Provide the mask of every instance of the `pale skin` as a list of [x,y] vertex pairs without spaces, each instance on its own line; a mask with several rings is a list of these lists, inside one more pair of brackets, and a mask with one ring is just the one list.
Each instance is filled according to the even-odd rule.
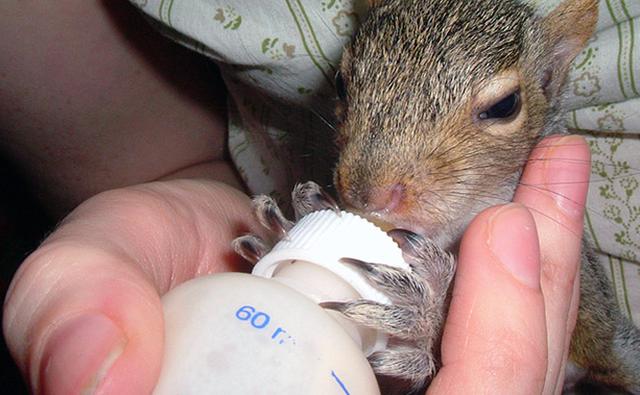
[[[50,3],[9,0],[0,3],[0,34],[4,56],[0,58],[0,118],[3,152],[21,164],[53,217],[59,218],[75,207],[62,223],[22,265],[13,282],[4,306],[3,331],[15,360],[35,393],[70,394],[89,389],[97,393],[137,394],[150,392],[156,380],[162,355],[162,320],[160,296],[172,287],[199,274],[248,269],[230,250],[230,241],[241,232],[261,232],[253,219],[249,199],[224,155],[225,125],[219,85],[203,89],[209,70],[187,53],[165,42],[144,51],[130,43],[138,39],[158,40],[122,2],[67,0]],[[442,348],[444,365],[429,389],[429,393],[560,393],[563,370],[577,308],[577,277],[583,209],[589,172],[589,152],[582,138],[551,138],[540,143],[546,148],[536,149],[524,176],[524,183],[541,188],[519,187],[514,204],[491,208],[479,215],[468,228],[462,244],[451,310],[447,320]],[[188,64],[194,71],[183,81],[167,78],[173,67],[184,68]]]

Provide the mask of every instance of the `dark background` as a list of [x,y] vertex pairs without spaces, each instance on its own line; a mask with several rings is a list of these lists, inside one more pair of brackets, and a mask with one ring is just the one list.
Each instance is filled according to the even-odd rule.
[[[0,156],[0,296],[3,302],[12,277],[19,265],[29,253],[34,250],[53,224],[31,194],[22,176],[10,162],[4,158]],[[0,392],[4,394],[29,394],[18,370],[8,352],[5,341],[4,336],[1,336],[0,349]]]

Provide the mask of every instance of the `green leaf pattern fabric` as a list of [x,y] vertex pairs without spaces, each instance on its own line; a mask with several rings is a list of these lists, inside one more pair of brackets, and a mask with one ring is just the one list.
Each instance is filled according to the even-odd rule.
[[[233,161],[252,192],[270,194],[285,202],[294,182],[311,179],[330,186],[334,158],[333,135],[335,97],[333,83],[342,49],[367,11],[366,0],[130,0],[149,16],[158,29],[175,40],[213,59],[219,65],[229,90],[229,147]],[[568,83],[569,127],[586,136],[592,149],[593,166],[586,221],[587,233],[593,240],[615,288],[619,303],[636,324],[640,322],[640,0],[601,0],[597,32],[575,62]],[[557,4],[559,0],[527,0],[540,6],[541,12]]]
[[619,304],[636,324],[640,324],[640,92],[640,0],[600,0],[600,16],[597,32],[574,63],[568,88],[570,113],[567,121],[569,127],[584,133],[588,140],[592,151],[592,172],[590,189],[585,220],[587,233],[596,245],[600,260],[605,266],[614,286]]

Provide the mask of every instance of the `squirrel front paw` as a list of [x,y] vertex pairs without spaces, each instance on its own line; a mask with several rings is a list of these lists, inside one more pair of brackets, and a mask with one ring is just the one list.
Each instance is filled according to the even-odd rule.
[[[285,217],[275,200],[267,195],[258,195],[252,199],[255,215],[261,225],[268,230],[272,237],[270,241],[266,241],[256,235],[250,234],[241,236],[233,240],[232,245],[234,251],[251,263],[255,264],[270,251],[274,243],[284,238],[295,223]],[[322,190],[320,186],[313,182],[308,182],[301,184],[297,184],[292,193],[292,205],[294,210],[296,221],[311,212],[328,209],[340,212],[340,208],[332,197]]]
[[[442,328],[446,313],[448,295],[455,268],[455,260],[453,256],[441,249],[428,239],[408,231],[397,229],[387,232],[400,247],[411,271],[378,263],[365,262],[346,257],[341,261],[360,271],[371,284],[390,298],[392,304],[388,305],[362,299],[346,302],[323,302],[322,307],[335,310],[357,323],[386,333],[390,339],[387,349],[370,354],[369,359],[375,374],[401,379],[414,389],[423,387],[434,375],[438,367],[438,351]],[[334,199],[313,182],[296,185],[292,193],[292,204],[297,221],[305,215],[315,211],[329,209],[339,212],[339,207]],[[275,241],[281,240],[296,223],[285,217],[275,201],[268,196],[262,195],[253,199],[254,208],[257,219],[272,234]],[[235,252],[254,264],[270,251],[272,244],[254,235],[244,235],[232,241]]]
[[425,386],[435,374],[439,366],[439,346],[443,324],[445,319],[450,285],[455,271],[455,258],[441,249],[429,240],[408,231],[396,229],[388,233],[401,246],[404,258],[411,267],[410,271],[381,264],[358,261],[347,257],[341,261],[357,267],[368,280],[391,299],[392,305],[387,305],[365,300],[346,302],[322,303],[323,307],[336,310],[354,321],[366,326],[382,331],[390,336],[390,342],[385,350],[376,352],[368,357],[376,374],[397,378],[407,383],[413,389],[419,389]]

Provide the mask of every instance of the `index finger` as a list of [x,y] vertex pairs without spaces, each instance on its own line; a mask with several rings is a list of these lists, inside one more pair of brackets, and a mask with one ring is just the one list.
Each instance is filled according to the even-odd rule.
[[540,242],[541,266],[541,285],[544,296],[548,338],[549,355],[546,384],[544,393],[556,393],[561,389],[564,373],[564,362],[567,358],[571,333],[575,325],[578,303],[579,279],[577,275],[581,258],[583,223],[583,218],[590,173],[590,151],[583,137],[573,136],[553,136],[542,140],[534,150],[526,167],[513,200],[526,206],[532,212],[536,225]]

